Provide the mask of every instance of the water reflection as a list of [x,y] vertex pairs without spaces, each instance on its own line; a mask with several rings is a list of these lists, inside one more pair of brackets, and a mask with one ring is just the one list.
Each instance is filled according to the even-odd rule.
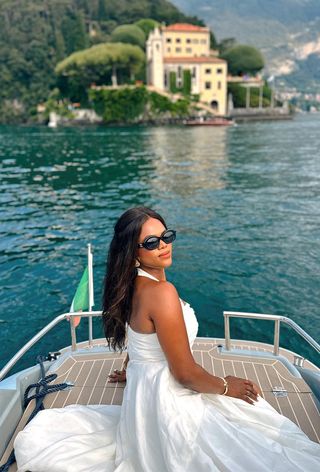
[[164,128],[153,128],[149,135],[149,142],[152,143],[156,173],[156,177],[152,182],[153,193],[162,192],[167,192],[171,195],[177,195],[183,197],[190,197],[201,191],[223,189],[225,185],[224,176],[228,167],[228,158],[226,147],[228,130],[224,128],[193,128],[184,129],[174,128],[169,130]]

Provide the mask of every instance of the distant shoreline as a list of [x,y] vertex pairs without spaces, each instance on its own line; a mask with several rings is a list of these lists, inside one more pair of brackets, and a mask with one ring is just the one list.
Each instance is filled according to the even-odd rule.
[[[67,127],[95,126],[106,127],[115,127],[138,126],[158,126],[185,125],[186,121],[189,120],[199,119],[199,117],[189,116],[176,118],[171,117],[155,119],[139,120],[132,122],[114,122],[104,123],[103,121],[97,122],[93,122],[88,120],[64,119],[55,126],[50,126],[44,123],[40,123],[41,126],[47,126],[52,128]],[[246,122],[267,121],[290,120],[294,119],[295,113],[261,113],[261,111],[256,113],[252,113],[231,114],[225,118],[232,120],[237,123]]]

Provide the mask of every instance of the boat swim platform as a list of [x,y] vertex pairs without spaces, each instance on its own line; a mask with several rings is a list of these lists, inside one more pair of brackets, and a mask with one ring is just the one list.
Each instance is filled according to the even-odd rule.
[[[196,362],[213,375],[222,376],[232,375],[244,378],[248,378],[260,386],[263,396],[277,411],[290,419],[300,427],[311,440],[320,443],[320,416],[315,399],[310,388],[303,379],[293,375],[288,367],[281,360],[281,356],[292,363],[294,355],[291,351],[280,348],[280,358],[270,355],[272,348],[269,344],[250,341],[232,341],[231,348],[228,352],[221,348],[224,344],[224,339],[210,338],[196,338],[192,350]],[[126,355],[125,350],[122,354],[111,352],[107,349],[105,340],[93,340],[93,346],[89,348],[87,342],[77,344],[77,351],[72,351],[68,348],[62,349],[60,358],[53,362],[47,373],[58,373],[54,383],[72,382],[74,386],[69,389],[49,394],[44,400],[44,408],[61,408],[73,404],[100,404],[121,405],[125,383],[113,383],[108,381],[108,376],[116,369],[121,369]],[[4,464],[12,450],[15,437],[19,431],[23,429],[34,407],[34,400],[29,404],[17,426],[13,436],[7,447],[1,460],[0,465]],[[313,370],[318,370],[313,364],[306,360],[304,366]],[[15,464],[10,467],[9,472],[15,472],[17,469]],[[252,352],[252,356],[248,355],[248,351]]]

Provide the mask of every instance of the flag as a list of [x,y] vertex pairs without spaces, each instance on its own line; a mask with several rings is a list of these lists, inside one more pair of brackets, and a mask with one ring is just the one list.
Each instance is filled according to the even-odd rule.
[[[72,313],[82,311],[88,311],[89,307],[89,286],[88,267],[86,267],[84,271],[71,304],[70,311]],[[82,317],[74,317],[73,319],[75,328],[79,325]]]
[[[92,260],[91,245],[88,245],[88,265],[85,269],[82,276],[73,299],[70,309],[70,313],[85,311],[91,311],[94,304],[93,291],[93,283],[92,264]],[[82,317],[74,317],[74,326],[77,327],[80,323]]]
[[75,294],[70,308],[70,312],[85,311],[89,310],[89,286],[88,267],[86,267],[81,278],[80,282],[78,286]]

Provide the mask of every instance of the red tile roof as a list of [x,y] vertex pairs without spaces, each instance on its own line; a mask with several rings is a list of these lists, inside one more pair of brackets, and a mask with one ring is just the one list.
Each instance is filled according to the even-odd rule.
[[192,64],[201,63],[206,63],[210,64],[217,63],[222,63],[220,64],[226,63],[226,61],[222,59],[216,57],[208,56],[201,56],[197,57],[194,56],[190,57],[164,57],[164,63],[194,63]]
[[209,32],[209,28],[185,23],[177,23],[162,28],[163,31],[170,32],[170,31],[175,32],[173,31],[182,32],[182,31],[189,32],[202,32],[206,33]]

